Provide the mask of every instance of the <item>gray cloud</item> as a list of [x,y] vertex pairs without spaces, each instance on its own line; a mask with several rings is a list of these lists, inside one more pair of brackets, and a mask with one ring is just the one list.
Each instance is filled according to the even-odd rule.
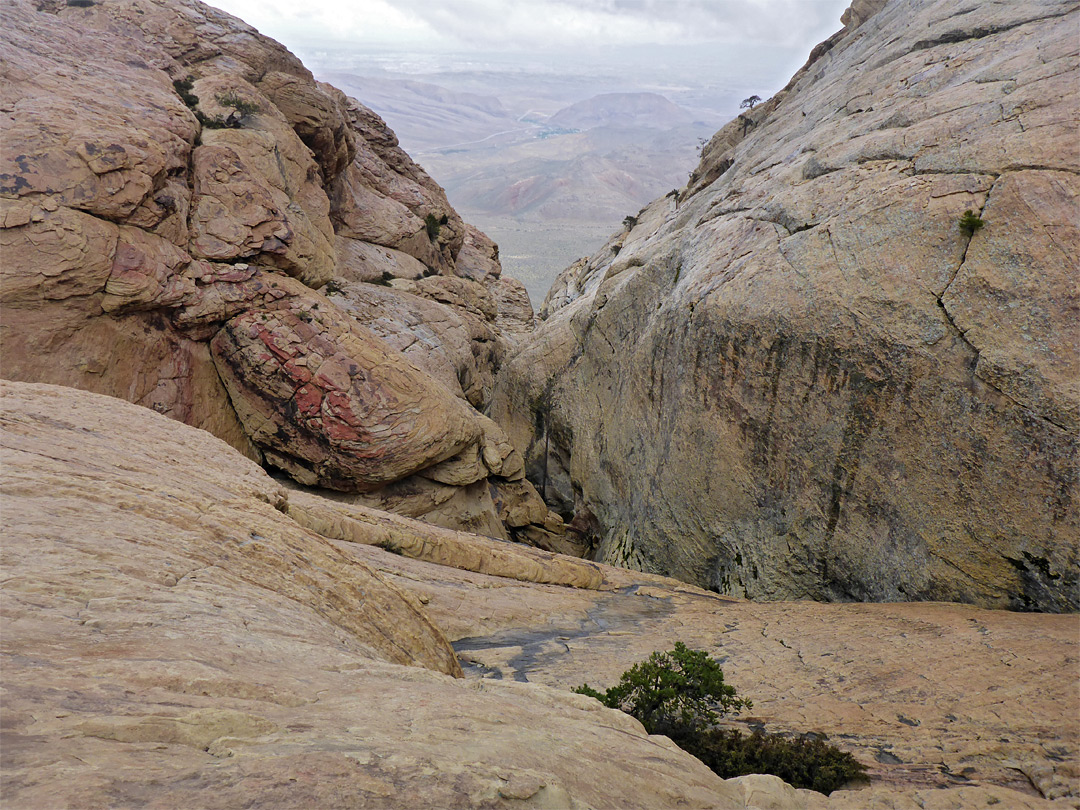
[[839,28],[839,17],[849,0],[309,0],[301,5],[292,0],[216,0],[217,4],[271,35],[288,41],[296,38],[372,44],[400,44],[509,50],[586,49],[607,46],[656,44],[675,45],[709,42],[730,42],[744,48],[758,43],[782,48],[807,48]]
[[712,41],[758,41],[783,47],[822,38],[837,29],[846,0],[648,0],[437,0],[394,0],[394,10],[423,21],[441,37],[465,45],[485,47],[532,48],[602,44],[674,43]]

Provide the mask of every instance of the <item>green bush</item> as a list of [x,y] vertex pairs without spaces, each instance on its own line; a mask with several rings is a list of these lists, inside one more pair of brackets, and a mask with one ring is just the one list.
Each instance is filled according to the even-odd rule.
[[649,733],[669,733],[695,731],[716,722],[722,714],[752,707],[751,701],[738,698],[734,687],[724,683],[724,676],[720,665],[703,651],[688,649],[681,641],[670,652],[654,652],[647,660],[636,665],[622,675],[619,683],[602,695],[586,684],[573,691],[596,698],[610,708],[618,708],[639,720]]
[[699,759],[719,776],[726,779],[749,774],[764,773],[776,775],[795,787],[809,789],[828,794],[851,782],[868,781],[864,766],[851,755],[811,735],[792,740],[778,734],[766,734],[758,730],[748,736],[737,731],[714,728],[674,735],[671,739],[680,747]]
[[193,76],[189,75],[185,78],[180,80],[174,80],[173,85],[175,90],[187,106],[192,109],[196,108],[199,103],[199,98],[191,92],[193,88],[194,80]]
[[436,241],[441,231],[441,227],[449,222],[448,216],[444,215],[440,218],[436,218],[433,213],[428,213],[425,217],[425,228],[429,237],[432,242]]
[[983,227],[985,223],[981,218],[970,210],[966,210],[960,219],[959,224],[960,230],[969,236],[973,236],[975,232]]
[[222,107],[229,107],[235,110],[239,114],[240,120],[260,111],[259,105],[245,100],[234,92],[227,92],[216,96],[216,100]]
[[747,736],[736,730],[723,730],[714,725],[723,714],[752,708],[752,701],[736,697],[736,689],[725,683],[721,666],[703,651],[691,650],[679,641],[670,652],[656,652],[623,674],[618,684],[602,693],[585,684],[572,691],[597,699],[609,708],[618,708],[639,720],[648,732],[666,734],[681,748],[699,759],[722,778],[761,773],[777,775],[797,788],[807,788],[827,794],[852,781],[866,781],[865,767],[852,756],[810,734],[796,740],[759,731]]

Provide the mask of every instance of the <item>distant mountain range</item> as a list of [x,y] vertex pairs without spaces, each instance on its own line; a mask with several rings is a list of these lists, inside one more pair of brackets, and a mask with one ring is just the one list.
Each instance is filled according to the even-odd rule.
[[[390,75],[369,76],[346,70],[323,69],[319,74],[382,115],[404,145],[446,190],[455,207],[500,243],[507,273],[523,280],[537,306],[561,268],[592,251],[603,236],[654,198],[682,185],[698,158],[700,146],[729,116],[704,106],[692,96],[693,110],[654,90],[595,92],[610,87],[604,81],[580,77],[551,82],[550,78],[488,72],[436,74],[437,83]],[[559,224],[558,238],[551,238],[553,224]]]
[[548,119],[548,126],[585,130],[600,127],[641,127],[651,129],[669,129],[679,125],[693,123],[693,114],[658,93],[641,92],[637,93],[608,93],[595,96],[562,109]]

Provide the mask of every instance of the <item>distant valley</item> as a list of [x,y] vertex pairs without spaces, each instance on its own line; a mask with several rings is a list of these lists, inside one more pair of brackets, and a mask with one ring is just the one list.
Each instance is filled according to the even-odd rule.
[[524,282],[537,310],[558,272],[578,258],[590,254],[629,216],[656,197],[682,186],[699,157],[700,145],[737,112],[740,98],[767,88],[769,80],[750,58],[735,75],[715,64],[722,54],[664,54],[656,59],[603,57],[607,61],[527,60],[496,56],[361,54],[324,50],[303,53],[319,78],[338,86],[378,112],[396,133],[403,147],[444,187],[455,208],[499,243],[505,271]]

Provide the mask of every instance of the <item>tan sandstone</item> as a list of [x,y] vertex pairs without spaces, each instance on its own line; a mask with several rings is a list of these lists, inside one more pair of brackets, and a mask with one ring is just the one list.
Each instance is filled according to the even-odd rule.
[[[546,319],[502,371],[491,412],[512,438],[551,505],[596,520],[598,559],[749,597],[880,601],[947,600],[1026,610],[1068,611],[1080,607],[1076,470],[1080,303],[1077,296],[1077,14],[1075,2],[975,4],[960,9],[946,0],[860,0],[845,17],[847,27],[818,48],[786,89],[716,134],[686,189],[655,202],[592,258],[568,268],[545,302]],[[969,236],[958,225],[966,209],[982,217],[986,226]]]
[[4,736],[0,798],[6,808],[136,807],[393,808],[440,807],[745,808],[748,789],[740,782],[725,783],[662,737],[649,737],[635,720],[583,697],[541,685],[462,680],[452,651],[421,605],[356,557],[354,543],[332,544],[283,514],[291,496],[255,465],[209,435],[122,401],[72,389],[4,382],[0,388],[4,526],[2,620]]
[[[539,524],[507,526],[501,519],[536,499],[527,484],[513,483],[511,496],[492,497],[493,487],[520,479],[524,464],[478,412],[487,406],[501,359],[531,325],[532,310],[518,283],[501,278],[497,247],[481,233],[465,226],[435,182],[404,153],[379,117],[329,85],[318,83],[296,57],[236,18],[193,0],[128,0],[79,6],[48,0],[34,6],[18,0],[5,10],[0,218],[3,373],[5,378],[63,384],[124,398],[217,435],[253,459],[267,462],[304,483],[369,492],[406,479],[413,483],[371,495],[376,502],[446,525],[503,537],[522,528],[542,539],[562,525],[545,511]],[[357,282],[385,283],[389,278],[418,283],[418,296]],[[402,500],[401,487],[426,487],[430,483],[426,496]],[[191,82],[186,100],[174,83]],[[490,447],[506,444],[495,460]]]

